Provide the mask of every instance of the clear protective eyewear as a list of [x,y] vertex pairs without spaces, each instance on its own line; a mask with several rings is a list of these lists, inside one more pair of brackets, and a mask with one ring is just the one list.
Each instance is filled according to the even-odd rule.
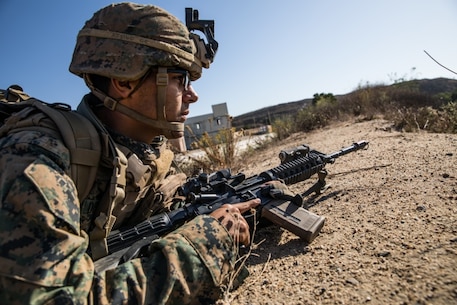
[[187,91],[191,85],[190,73],[187,70],[179,68],[168,68],[167,71],[167,73],[172,73],[181,74],[182,76],[181,85],[184,89],[184,91]]

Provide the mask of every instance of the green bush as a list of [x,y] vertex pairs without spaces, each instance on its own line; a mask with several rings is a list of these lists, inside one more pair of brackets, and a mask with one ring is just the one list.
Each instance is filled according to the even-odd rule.
[[440,132],[457,133],[457,101],[452,101],[441,107],[442,115],[443,113],[441,120],[442,118],[443,123],[446,127]]

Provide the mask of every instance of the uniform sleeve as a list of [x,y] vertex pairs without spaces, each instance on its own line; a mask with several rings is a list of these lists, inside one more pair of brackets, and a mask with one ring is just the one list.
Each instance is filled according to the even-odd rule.
[[0,182],[0,297],[8,304],[86,304],[88,294],[91,288],[93,273],[93,263],[85,253],[88,245],[88,236],[80,230],[80,218],[79,203],[75,186],[66,173],[69,165],[69,156],[68,151],[61,142],[51,137],[45,137],[39,132],[28,131],[16,133],[1,139],[0,146]]
[[80,216],[79,203],[74,185],[65,172],[69,156],[65,148],[59,142],[28,133],[25,137],[0,143],[1,189],[0,232],[0,298],[8,304],[201,304],[218,297],[221,285],[227,280],[227,276],[233,269],[235,255],[231,238],[218,221],[209,216],[200,216],[163,238],[157,240],[151,245],[149,256],[132,260],[100,274],[94,273],[94,264],[86,252],[88,245],[88,235],[80,229]]
[[[153,242],[149,250],[150,256],[126,262],[115,269],[96,276],[98,294],[102,296],[114,292],[110,287],[117,287],[119,294],[124,294],[122,299],[132,298],[129,294],[129,283],[135,283],[138,296],[144,291],[145,304],[206,304],[217,299],[220,295],[222,286],[226,284],[233,269],[235,256],[233,252],[233,243],[225,229],[217,220],[209,216],[199,216],[175,231],[160,239]],[[110,298],[99,301],[106,305]],[[113,295],[111,299],[120,298]]]

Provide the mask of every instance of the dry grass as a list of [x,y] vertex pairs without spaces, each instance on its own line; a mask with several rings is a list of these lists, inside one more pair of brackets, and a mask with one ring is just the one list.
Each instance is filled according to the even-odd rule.
[[296,114],[277,120],[273,123],[273,129],[281,140],[297,132],[310,131],[327,126],[332,123],[356,117],[360,120],[371,120],[377,118],[383,118],[393,121],[394,127],[398,130],[410,132],[421,130],[440,133],[457,133],[457,111],[456,94],[444,93],[433,95],[419,92],[415,86],[411,85],[384,86],[378,85],[366,85],[339,99],[330,94],[315,95],[313,102],[310,106],[304,108]]
[[234,128],[221,129],[214,137],[210,136],[208,133],[204,133],[201,137],[197,138],[192,132],[191,128],[188,128],[189,132],[193,135],[194,140],[193,145],[195,149],[199,149],[204,152],[204,156],[200,157],[190,157],[193,162],[192,167],[204,172],[213,172],[223,168],[233,168],[236,164],[238,160],[237,155],[237,146],[239,138],[237,136]]
[[251,240],[250,244],[247,249],[246,253],[240,255],[240,247],[239,243],[235,242],[234,245],[234,251],[238,258],[235,264],[236,268],[228,275],[227,285],[222,287],[222,297],[216,303],[216,305],[230,305],[238,296],[241,293],[247,289],[252,285],[259,282],[261,278],[265,273],[268,265],[269,258],[265,264],[262,271],[254,277],[250,277],[243,283],[243,287],[236,291],[238,285],[237,280],[240,274],[246,266],[249,258],[253,255],[252,251],[257,249],[265,240],[262,240],[254,244],[254,237],[257,229],[255,216],[257,211],[253,210],[251,212],[254,218],[254,226],[252,232]]

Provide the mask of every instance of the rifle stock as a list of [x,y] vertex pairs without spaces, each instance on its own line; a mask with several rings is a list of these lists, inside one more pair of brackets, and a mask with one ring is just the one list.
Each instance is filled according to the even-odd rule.
[[[319,193],[324,186],[326,173],[324,168],[327,163],[333,163],[336,158],[366,147],[369,142],[361,141],[339,151],[327,155],[314,150],[310,150],[308,146],[303,145],[291,150],[280,152],[281,165],[248,178],[243,174],[232,175],[228,169],[209,174],[202,174],[197,177],[189,179],[180,189],[179,193],[187,198],[187,204],[183,207],[168,213],[162,213],[151,217],[135,226],[124,228],[111,232],[107,239],[107,243],[110,254],[117,252],[129,247],[136,242],[149,236],[155,235],[162,236],[170,232],[198,215],[209,214],[224,204],[245,201],[256,198],[261,198],[261,204],[258,211],[259,215],[290,231],[309,243],[317,236],[325,221],[324,217],[311,213],[301,205],[289,199],[275,199],[264,192],[266,182],[274,180],[280,180],[289,185],[306,180],[315,174],[319,175],[319,181],[300,196],[306,196],[314,192]],[[246,220],[251,216],[245,215]]]

